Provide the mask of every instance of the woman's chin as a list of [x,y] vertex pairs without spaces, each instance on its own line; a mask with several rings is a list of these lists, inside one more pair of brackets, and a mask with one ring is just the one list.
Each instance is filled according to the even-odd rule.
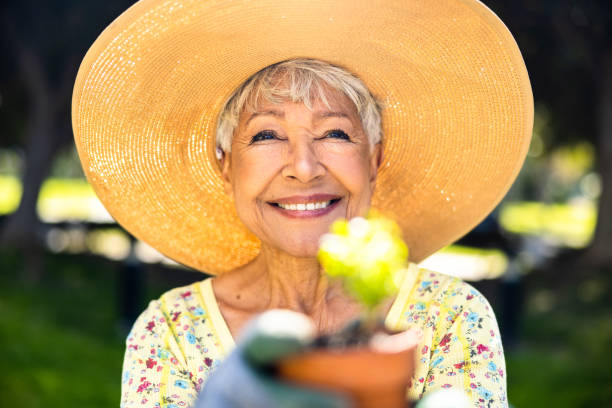
[[289,255],[298,258],[316,258],[318,251],[318,245],[309,245],[305,246],[285,246],[285,248],[279,248],[284,252]]
[[321,223],[315,227],[306,228],[302,227],[299,228],[294,225],[286,226],[269,231],[265,234],[256,234],[260,239],[263,245],[274,251],[279,251],[287,255],[298,258],[316,258],[318,253],[320,238],[329,231],[331,222],[328,223]]
[[287,255],[298,258],[316,258],[318,253],[319,235],[317,237],[311,240],[295,240],[287,239],[272,245],[277,250]]

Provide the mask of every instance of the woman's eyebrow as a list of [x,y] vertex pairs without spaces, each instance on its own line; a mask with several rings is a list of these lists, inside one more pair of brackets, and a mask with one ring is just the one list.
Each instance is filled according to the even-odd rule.
[[253,119],[259,116],[263,116],[270,115],[279,118],[284,118],[284,113],[283,111],[270,109],[271,110],[257,111],[252,113],[245,123],[245,127],[248,126],[249,122]]
[[325,110],[323,111],[317,111],[313,113],[315,120],[323,119],[331,117],[336,117],[345,118],[349,119],[349,115],[343,112],[339,111],[329,111]]

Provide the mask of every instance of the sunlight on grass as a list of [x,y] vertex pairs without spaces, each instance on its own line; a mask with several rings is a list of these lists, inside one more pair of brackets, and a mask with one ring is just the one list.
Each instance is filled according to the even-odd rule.
[[[103,206],[86,180],[82,179],[51,179],[46,180],[42,185],[37,204],[37,210],[40,217],[43,221],[50,222],[77,220],[85,220],[97,222],[113,222],[112,218]],[[13,176],[0,176],[0,215],[15,211],[21,198],[22,189],[20,180]]]
[[11,213],[17,209],[22,193],[22,187],[20,181],[15,177],[3,175],[0,175],[0,215]]
[[595,203],[588,200],[581,200],[565,204],[548,204],[536,202],[525,202],[507,203],[501,207],[499,221],[503,228],[510,232],[528,235],[537,235],[561,245],[576,248],[582,248],[588,245],[593,235],[595,229],[597,212]]
[[112,220],[96,196],[92,188],[86,180],[80,179],[49,179],[42,185],[37,207],[40,217],[45,221],[50,222],[68,220],[111,221]]
[[485,249],[461,246],[457,245],[452,245],[442,249],[429,257],[418,265],[418,266],[428,269],[466,280],[473,281],[485,279],[494,279],[503,275],[507,268],[508,264],[508,258],[501,250],[493,249]]

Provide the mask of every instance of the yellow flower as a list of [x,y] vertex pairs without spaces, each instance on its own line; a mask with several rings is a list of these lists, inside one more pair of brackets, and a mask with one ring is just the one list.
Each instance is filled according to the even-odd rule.
[[374,309],[384,299],[397,292],[396,277],[397,273],[407,265],[408,249],[401,237],[401,231],[395,222],[379,215],[371,215],[367,218],[357,217],[350,220],[339,220],[333,223],[330,233],[324,235],[321,240],[318,256],[319,261],[329,276],[343,280],[343,284],[349,293],[369,309]]

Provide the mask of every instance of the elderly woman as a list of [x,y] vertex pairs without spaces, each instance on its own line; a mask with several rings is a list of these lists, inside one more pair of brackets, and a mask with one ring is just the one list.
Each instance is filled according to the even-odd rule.
[[[371,206],[399,222],[415,263],[472,229],[500,201],[519,171],[529,143],[532,109],[529,83],[522,59],[511,35],[492,12],[475,0],[370,2],[356,6],[350,0],[309,2],[261,0],[256,6],[220,0],[206,2],[142,0],[122,15],[101,35],[86,56],[77,78],[73,108],[75,137],[85,173],[108,210],[128,231],[178,262],[218,276],[164,293],[138,318],[127,340],[122,387],[122,407],[190,406],[210,376],[233,348],[235,339],[250,319],[268,309],[290,309],[309,316],[320,333],[335,332],[361,313],[361,307],[326,277],[316,259],[319,239],[336,219],[365,215]],[[419,328],[423,334],[418,350],[418,364],[407,395],[414,400],[435,389],[456,388],[465,391],[475,406],[506,406],[506,376],[502,349],[495,317],[485,298],[461,280],[421,269],[412,262],[404,274],[399,294],[385,304],[386,324],[391,329]]]

